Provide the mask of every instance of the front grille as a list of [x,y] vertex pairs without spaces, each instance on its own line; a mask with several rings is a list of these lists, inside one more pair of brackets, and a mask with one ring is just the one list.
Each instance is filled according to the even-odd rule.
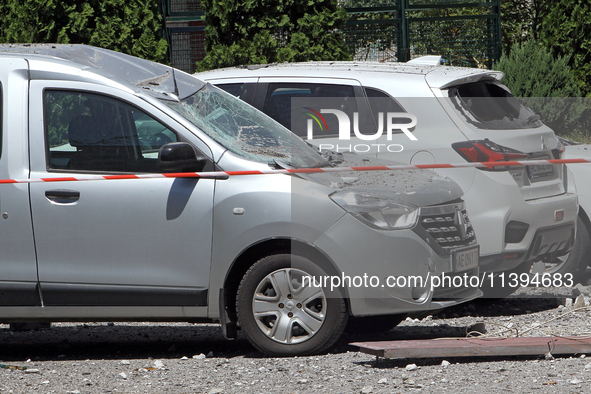
[[473,245],[476,241],[475,234],[466,211],[464,202],[450,204],[437,206],[423,207],[420,210],[420,223],[423,229],[435,240],[438,245],[446,250],[450,250],[459,247]]

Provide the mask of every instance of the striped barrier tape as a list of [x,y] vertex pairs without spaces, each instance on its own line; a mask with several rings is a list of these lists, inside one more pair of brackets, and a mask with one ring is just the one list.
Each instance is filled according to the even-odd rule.
[[0,184],[38,183],[43,182],[63,182],[109,180],[138,179],[169,178],[226,178],[230,176],[258,175],[267,174],[299,174],[322,173],[333,173],[355,171],[381,171],[404,170],[431,169],[464,168],[483,168],[517,166],[523,166],[557,164],[570,164],[591,163],[591,159],[551,159],[547,160],[509,161],[461,163],[445,164],[428,164],[406,165],[380,166],[337,167],[319,168],[305,168],[266,170],[228,171],[174,173],[162,174],[134,174],[112,175],[86,175],[62,177],[35,178],[25,179],[6,179],[0,180]]

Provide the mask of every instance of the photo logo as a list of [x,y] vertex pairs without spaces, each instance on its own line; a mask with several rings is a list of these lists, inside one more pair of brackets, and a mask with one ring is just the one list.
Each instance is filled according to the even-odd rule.
[[[373,134],[362,134],[359,130],[359,112],[353,112],[353,131],[355,136],[361,140],[367,141],[379,139],[384,133],[384,123],[386,123],[385,131],[386,131],[387,140],[392,140],[392,135],[394,131],[401,130],[412,142],[417,140],[410,130],[416,126],[417,122],[417,117],[409,113],[399,112],[387,112],[385,116],[383,112],[378,112],[378,130]],[[313,140],[313,130],[314,120],[319,126],[321,131],[328,130],[328,125],[322,114],[332,114],[336,116],[338,121],[338,129],[339,140],[351,140],[351,122],[349,117],[345,112],[334,109],[321,109],[320,112],[308,107],[303,108],[309,111],[304,113],[312,118],[307,120],[307,139]],[[400,123],[400,120],[409,120],[409,122]]]
[[[325,119],[324,118],[320,113],[310,108],[306,107],[304,107],[304,109],[308,110],[314,113],[314,114],[308,112],[304,113],[312,117],[320,127],[323,132],[324,130],[322,125],[323,123],[325,127],[328,132],[328,126]],[[307,139],[313,139],[312,126],[311,122],[312,118],[308,120]],[[322,124],[320,121],[318,118],[322,119]]]

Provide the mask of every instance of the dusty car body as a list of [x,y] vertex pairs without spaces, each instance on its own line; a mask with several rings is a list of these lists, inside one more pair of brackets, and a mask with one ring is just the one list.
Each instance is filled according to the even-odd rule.
[[[407,63],[331,62],[287,63],[227,68],[199,73],[194,75],[224,89],[266,113],[320,149],[359,149],[360,154],[412,164],[442,164],[485,161],[524,160],[560,158],[562,148],[552,130],[539,121],[539,117],[518,102],[501,82],[503,74],[496,71],[442,66],[421,64],[421,58]],[[481,169],[468,168],[436,170],[455,180],[462,188],[468,209],[481,246],[481,271],[490,273],[527,272],[536,261],[559,262],[548,267],[548,273],[567,274],[568,268],[557,257],[567,254],[574,243],[578,209],[575,185],[564,165],[533,166]],[[363,135],[363,130],[342,137],[339,127],[320,122],[316,125],[309,117],[332,121],[337,107],[346,114],[354,127],[366,126],[370,132]],[[390,111],[401,116],[408,116],[411,130],[396,131],[390,135],[384,115]],[[497,289],[488,294],[508,295],[513,289]],[[309,128],[296,117],[308,116]],[[327,102],[335,98],[343,99],[332,106]],[[290,99],[308,104],[296,106]]]
[[[389,276],[478,275],[478,245],[461,197],[461,189],[446,177],[428,172],[416,177],[406,173],[389,173],[386,178],[399,189],[379,187],[362,173],[352,176],[324,174],[295,176],[265,173],[278,168],[331,167],[326,159],[273,120],[221,90],[169,67],[103,49],[77,45],[0,45],[1,134],[0,179],[14,180],[0,185],[0,251],[0,322],[102,321],[163,321],[220,322],[226,337],[235,337],[237,326],[243,329],[254,346],[270,355],[311,354],[328,349],[342,333],[348,317],[387,316],[443,308],[481,296],[480,289],[468,286],[303,286],[303,276],[374,276],[382,280]],[[429,232],[440,218],[455,239],[453,245],[440,245]],[[146,175],[193,172],[214,174],[199,178]],[[227,171],[261,171],[259,175],[227,176]],[[106,180],[87,180],[98,174]],[[364,160],[352,155],[348,162]]]

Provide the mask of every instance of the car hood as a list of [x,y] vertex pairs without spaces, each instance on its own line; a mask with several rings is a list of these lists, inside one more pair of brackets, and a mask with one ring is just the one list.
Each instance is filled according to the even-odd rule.
[[[409,203],[419,207],[434,205],[438,205],[459,199],[464,194],[458,184],[449,178],[430,170],[393,170],[391,171],[350,171],[335,173],[327,173],[305,174],[303,178],[328,186],[336,191],[347,190],[371,192],[395,199],[401,202]],[[348,153],[328,155],[331,162],[340,167],[375,166],[389,166],[401,164],[396,162]]]

